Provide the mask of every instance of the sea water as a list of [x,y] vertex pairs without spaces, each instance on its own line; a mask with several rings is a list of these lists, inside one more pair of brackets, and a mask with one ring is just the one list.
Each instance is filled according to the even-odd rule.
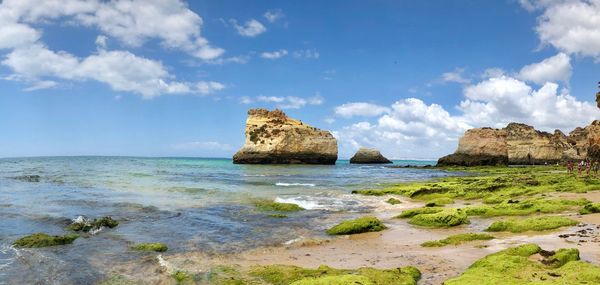
[[[105,277],[111,265],[140,257],[140,253],[130,250],[133,244],[141,242],[165,242],[169,247],[169,253],[200,251],[210,254],[236,252],[263,246],[279,245],[303,235],[321,235],[327,225],[322,222],[331,213],[360,213],[369,211],[369,204],[355,195],[350,194],[352,190],[381,187],[388,184],[447,176],[449,173],[435,169],[393,168],[382,165],[351,165],[346,160],[330,166],[300,165],[236,165],[229,159],[108,157],[45,157],[41,158],[0,158],[0,284],[24,283],[39,284],[91,284]],[[67,233],[65,227],[80,216],[91,218],[110,216],[119,221],[119,226],[113,229],[105,229],[93,235],[79,238],[72,245],[35,249],[18,249],[11,246],[12,242],[22,236],[38,232],[60,235]],[[292,214],[286,219],[273,218],[253,208],[252,200],[263,199],[297,204],[308,210]],[[424,165],[435,163],[430,161],[395,161],[395,165]],[[35,175],[33,179],[24,176]]]

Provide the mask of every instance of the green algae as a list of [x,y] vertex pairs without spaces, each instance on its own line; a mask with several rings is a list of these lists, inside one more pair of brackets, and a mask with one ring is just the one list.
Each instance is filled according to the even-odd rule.
[[47,234],[43,233],[36,233],[21,238],[17,240],[13,243],[14,246],[28,248],[33,248],[48,247],[53,246],[70,244],[80,236],[76,234],[70,234],[62,236],[51,236]]
[[399,200],[395,198],[390,198],[385,202],[392,205],[395,205],[403,203]]
[[417,208],[405,210],[399,215],[395,217],[397,218],[409,218],[422,214],[432,214],[440,212],[444,210],[443,208],[433,207],[426,207],[422,208]]
[[505,200],[516,197],[533,195],[551,192],[576,192],[580,193],[589,191],[600,190],[600,179],[591,176],[581,177],[566,173],[562,167],[546,166],[539,166],[535,167],[505,167],[441,168],[451,171],[466,172],[474,174],[470,176],[448,177],[433,181],[406,183],[387,186],[381,189],[372,189],[356,190],[352,192],[356,194],[380,196],[389,194],[406,196],[418,200],[429,201],[439,198],[456,198],[468,200],[473,199],[490,199],[487,201],[493,201],[492,197],[498,200]]
[[518,219],[510,219],[501,221],[497,221],[492,224],[485,230],[491,232],[498,232],[507,231],[517,233],[528,231],[542,231],[556,229],[561,227],[570,226],[575,226],[578,222],[574,220],[564,217],[558,216],[544,216],[542,217],[531,217],[531,218],[516,220]]
[[465,233],[459,234],[449,236],[446,238],[441,240],[429,241],[422,243],[421,246],[426,247],[441,247],[449,245],[458,245],[466,242],[473,241],[490,240],[495,238],[492,235],[483,233]]
[[143,251],[166,252],[168,250],[168,246],[166,244],[162,243],[140,243],[134,246],[133,245],[133,249]]
[[332,235],[339,235],[354,234],[368,232],[375,232],[384,230],[386,227],[380,220],[375,217],[371,216],[365,216],[353,220],[345,221],[327,230],[327,234]]
[[293,266],[279,265],[270,265],[268,266],[257,266],[250,270],[250,275],[255,277],[270,284],[277,285],[286,285],[290,284],[297,285],[328,285],[365,284],[380,285],[388,284],[411,285],[415,285],[420,278],[420,272],[415,267],[406,267],[386,270],[370,268],[360,268],[355,270],[337,269],[326,266],[321,266],[316,269],[310,269]]
[[451,227],[469,223],[466,212],[460,209],[449,208],[435,213],[427,214],[419,214],[414,216],[410,218],[409,223],[415,225],[426,227]]
[[276,213],[274,214],[270,214],[267,216],[274,218],[285,218],[289,217],[285,214]]
[[77,222],[73,223],[66,228],[69,230],[79,232],[88,232],[92,230],[97,230],[103,227],[113,228],[119,225],[119,222],[113,219],[110,216],[106,216],[99,219],[94,219],[92,222],[84,218]]
[[288,203],[282,203],[266,200],[255,200],[254,204],[256,208],[262,211],[266,211],[287,212],[292,212],[306,210],[296,204]]
[[565,211],[572,210],[589,203],[586,199],[578,199],[576,200],[560,199],[533,198],[523,200],[511,199],[490,205],[472,206],[466,207],[465,210],[469,216],[495,217],[498,216],[514,216],[527,215],[539,213],[560,213]]
[[426,207],[437,207],[444,206],[448,204],[453,204],[454,202],[455,201],[451,198],[445,197],[439,197],[441,198],[436,198],[431,200],[427,202]]
[[600,203],[588,203],[590,204],[586,204],[582,209],[580,209],[579,213],[583,215],[596,213],[600,213]]
[[190,274],[184,271],[178,271],[174,273],[170,276],[175,280],[178,285],[182,285],[195,284],[194,277]]
[[[551,285],[566,284],[600,284],[600,267],[579,260],[579,252],[575,249],[562,249],[550,255],[540,262],[530,258],[533,254],[544,253],[538,245],[532,244],[526,244],[516,247],[507,249],[487,256],[473,263],[461,276],[445,281],[444,285],[473,285],[496,284],[514,285],[521,284],[547,284]],[[558,262],[552,260],[559,260]]]

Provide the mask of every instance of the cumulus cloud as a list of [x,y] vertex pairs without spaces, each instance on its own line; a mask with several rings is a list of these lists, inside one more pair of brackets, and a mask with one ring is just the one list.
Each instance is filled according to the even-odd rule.
[[538,23],[535,29],[538,34],[542,44],[548,44],[568,54],[574,54],[584,56],[588,56],[600,59],[600,0],[521,0],[521,5],[529,11],[540,10],[544,12],[538,17]]
[[[512,122],[522,122],[546,131],[557,129],[568,132],[578,126],[584,126],[600,116],[600,112],[595,104],[579,100],[570,94],[569,90],[550,80],[567,80],[570,73],[570,66],[568,56],[560,54],[547,60],[524,67],[519,74],[512,76],[506,75],[502,72],[487,72],[481,81],[466,85],[463,90],[464,99],[455,107],[456,113],[452,114],[440,105],[426,103],[420,99],[412,98],[400,100],[388,107],[362,102],[348,103],[335,108],[336,115],[344,117],[360,116],[376,118],[372,120],[365,120],[339,129],[335,133],[340,142],[340,156],[350,156],[359,146],[377,147],[390,156],[398,158],[434,158],[450,153],[455,149],[458,138],[468,129],[474,127],[503,127]],[[534,82],[542,86],[538,88],[529,85],[528,81]]]
[[354,102],[350,103],[346,103],[339,106],[335,107],[334,111],[336,115],[342,117],[346,118],[350,118],[356,116],[372,117],[380,115],[384,113],[388,113],[390,110],[390,108],[370,103],[362,102]]
[[572,67],[570,63],[570,57],[563,52],[537,63],[527,65],[522,68],[519,73],[519,78],[539,84],[543,84],[546,82],[568,82],[572,73]]
[[282,109],[298,109],[303,107],[307,105],[320,105],[324,103],[324,99],[318,92],[313,96],[306,98],[294,96],[265,96],[263,95],[253,98],[246,96],[240,97],[240,103],[245,104],[262,103],[266,103],[275,104],[276,107]]
[[266,27],[261,23],[257,20],[253,19],[247,21],[242,25],[238,24],[237,20],[231,19],[230,22],[239,35],[246,37],[255,37],[267,31]]
[[282,10],[280,9],[272,9],[274,10],[269,10],[266,12],[263,15],[268,22],[273,23],[282,18],[285,16]]
[[267,59],[277,59],[286,56],[288,53],[288,51],[284,49],[280,49],[280,50],[269,52],[265,52],[261,53],[260,57]]
[[[204,60],[213,60],[224,51],[210,46],[207,40],[199,36],[202,20],[199,16],[187,8],[186,4],[178,0],[156,1],[125,0],[108,2],[91,0],[56,0],[44,1],[22,0],[7,0],[0,3],[0,49],[9,49],[1,64],[10,68],[14,73],[6,79],[28,82],[32,84],[26,91],[30,91],[53,87],[57,85],[56,79],[86,81],[93,80],[108,84],[113,90],[137,93],[146,98],[150,98],[163,94],[182,94],[193,93],[205,95],[225,88],[224,84],[212,81],[188,82],[176,81],[161,62],[135,55],[127,51],[106,51],[108,36],[114,37],[129,46],[137,46],[149,39],[156,38],[165,47],[182,50]],[[53,51],[40,41],[40,32],[32,26],[54,20],[63,20],[98,28],[105,34],[97,37],[95,42],[98,47],[97,53],[81,58],[64,51]]]
[[[184,51],[201,59],[214,59],[223,54],[224,50],[213,46],[200,33],[203,24],[202,18],[188,8],[186,3],[179,0],[153,0],[149,1],[137,0],[104,1],[92,0],[54,0],[46,1],[24,0],[5,0],[0,6],[0,23],[8,22],[18,27],[8,28],[9,31],[16,31],[23,34],[22,41],[33,42],[39,38],[39,32],[25,24],[29,23],[34,24],[63,17],[69,17],[69,20],[87,26],[92,26],[97,28],[107,35],[115,38],[127,45],[135,47],[139,46],[149,39],[158,39],[163,46]],[[0,46],[2,46],[2,36],[9,37],[10,33],[1,32],[7,28],[1,25],[0,32]]]

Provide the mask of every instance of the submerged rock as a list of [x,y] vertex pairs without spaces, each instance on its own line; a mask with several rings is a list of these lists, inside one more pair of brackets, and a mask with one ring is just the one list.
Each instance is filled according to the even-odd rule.
[[100,230],[104,227],[113,228],[118,226],[119,222],[113,219],[109,216],[101,217],[103,218],[91,220],[82,216],[80,216],[72,221],[74,222],[68,226],[67,229],[78,232],[91,232],[92,234]]
[[357,164],[383,164],[391,163],[393,162],[386,158],[380,153],[380,151],[376,149],[372,149],[361,147],[350,160],[350,163]]
[[248,113],[245,134],[245,145],[233,156],[233,162],[237,164],[335,164],[338,152],[337,141],[330,132],[318,129],[286,116],[281,110],[251,109]]
[[143,251],[147,251],[164,252],[168,250],[168,246],[166,244],[162,243],[141,243],[134,246],[133,249]]
[[23,237],[17,240],[13,244],[14,246],[28,248],[36,248],[53,246],[60,245],[70,244],[80,236],[76,234],[72,234],[61,236],[51,236],[47,234],[43,233],[36,233],[31,235]]
[[438,160],[438,166],[457,165],[466,166],[495,165],[552,164],[572,160],[581,160],[587,158],[600,159],[600,121],[595,121],[584,128],[577,128],[567,135],[563,134],[559,129],[551,133],[539,131],[528,125],[517,123],[510,123],[503,129],[483,128],[468,129],[460,139],[458,147],[455,153],[443,157]]
[[14,177],[14,179],[23,181],[28,182],[33,182],[35,183],[40,182],[41,178],[41,176],[37,175],[22,175],[20,176]]

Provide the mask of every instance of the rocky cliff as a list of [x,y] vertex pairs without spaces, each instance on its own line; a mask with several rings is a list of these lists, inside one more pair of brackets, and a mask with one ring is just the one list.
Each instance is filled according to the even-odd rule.
[[245,145],[233,156],[233,162],[240,164],[335,164],[337,157],[337,142],[330,132],[318,129],[286,116],[281,110],[251,109],[248,113],[245,132]]
[[381,164],[391,163],[393,162],[386,158],[380,153],[380,151],[376,149],[372,149],[361,147],[350,160],[350,163],[357,164]]
[[469,129],[459,141],[459,145],[455,153],[439,159],[438,165],[462,165],[467,166],[480,165],[535,164],[555,163],[570,160],[579,160],[587,158],[600,159],[600,121],[596,121],[584,128],[576,128],[567,136],[557,129],[552,133],[539,131],[528,125],[516,123],[511,123],[506,127],[501,129],[485,128]]

